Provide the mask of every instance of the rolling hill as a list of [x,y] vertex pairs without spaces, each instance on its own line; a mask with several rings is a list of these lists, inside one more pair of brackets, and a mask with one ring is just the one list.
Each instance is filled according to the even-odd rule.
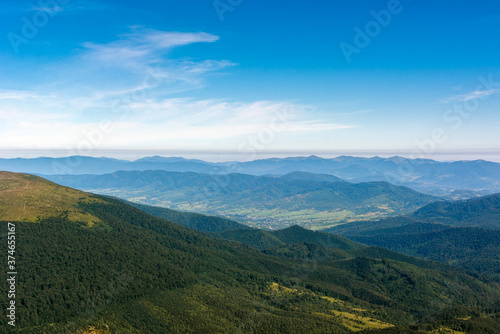
[[413,215],[415,218],[431,222],[460,227],[476,227],[500,229],[500,194],[493,195],[461,201],[451,202],[438,202],[427,205],[416,211]]
[[442,225],[453,227],[472,227],[494,229],[500,229],[500,194],[496,194],[473,199],[453,202],[438,201],[424,206],[413,213],[404,216],[394,217],[378,221],[358,222],[338,226],[328,229],[328,231],[334,233],[342,235],[347,234],[351,235],[360,234],[370,231],[398,227],[415,223],[422,223]]
[[292,226],[285,229],[274,231],[268,231],[257,229],[242,229],[228,230],[214,234],[214,236],[224,239],[243,243],[254,248],[262,250],[270,249],[275,247],[295,244],[300,243],[307,243],[344,250],[351,250],[365,247],[364,245],[358,244],[347,239],[322,232],[318,232],[305,229],[299,226]]
[[[498,322],[493,315],[499,306],[500,292],[498,283],[472,277],[462,270],[405,256],[385,250],[354,247],[345,250],[330,247],[318,257],[301,256],[302,252],[282,248],[277,254],[266,253],[244,245],[221,240],[150,215],[121,201],[73,190],[75,196],[60,201],[53,216],[46,216],[44,204],[33,208],[29,216],[20,216],[10,222],[16,224],[17,297],[17,323],[13,333],[187,333],[239,332],[244,333],[349,333],[356,331],[439,321],[442,328],[457,328],[465,324],[486,329],[493,333]],[[18,174],[7,174],[8,181],[0,181],[0,208],[5,210],[11,198],[26,197],[43,204],[62,197],[70,190],[39,178]],[[272,234],[284,242],[302,241],[317,235],[295,227]],[[77,217],[70,218],[66,212],[76,209],[82,214],[98,218],[100,222],[92,225]],[[5,311],[8,302],[6,293],[1,295],[0,304]],[[6,328],[7,317],[1,317],[1,328]],[[6,248],[1,247],[1,256],[6,257]],[[6,279],[6,271],[1,271],[0,279]],[[37,192],[42,186],[51,192]],[[348,257],[337,258],[338,251]],[[30,178],[30,186],[26,187],[26,178]],[[1,242],[6,244],[6,238],[2,235]],[[36,221],[31,215],[41,216]],[[357,245],[346,241],[346,245]]]
[[256,176],[242,174],[212,175],[189,172],[185,173],[158,171],[137,171],[98,175],[58,175],[45,177],[57,183],[87,191],[120,198],[143,204],[166,207],[177,210],[198,212],[223,216],[243,222],[247,225],[272,229],[281,228],[297,224],[309,228],[328,227],[339,223],[360,220],[370,220],[413,211],[420,207],[436,200],[434,197],[422,194],[405,187],[399,187],[383,182],[376,182],[353,184],[329,176],[300,173],[289,174],[282,177]]
[[444,228],[437,230],[425,232],[414,232],[409,229],[414,229],[414,225],[405,226],[391,230],[375,231],[370,235],[356,236],[348,236],[353,240],[367,244],[386,248],[398,252],[461,267],[466,269],[484,274],[495,276],[500,280],[500,230],[488,230],[477,228]]
[[500,278],[500,195],[497,194],[465,201],[432,203],[407,216],[397,217],[371,222],[359,222],[333,227],[326,231],[347,237],[353,240],[370,245],[383,247],[406,254],[451,264]]
[[235,221],[220,217],[214,216],[209,216],[201,214],[189,212],[182,212],[159,207],[144,205],[126,201],[126,203],[147,213],[153,216],[171,221],[194,230],[210,233],[223,232],[223,231],[239,229],[245,230],[250,228],[247,226],[239,223]]

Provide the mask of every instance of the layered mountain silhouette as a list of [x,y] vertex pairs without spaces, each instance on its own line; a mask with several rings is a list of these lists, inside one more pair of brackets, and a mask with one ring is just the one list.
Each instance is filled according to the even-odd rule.
[[64,158],[8,159],[0,159],[0,170],[48,175],[63,174],[104,174],[118,171],[157,170],[181,172],[192,172],[210,174],[223,174],[238,173],[254,175],[283,175],[295,172],[303,172],[332,175],[353,183],[383,181],[397,185],[410,187],[418,191],[434,195],[449,195],[451,199],[462,199],[500,192],[500,164],[483,160],[469,161],[441,162],[428,159],[409,159],[401,157],[383,158],[378,157],[366,158],[343,156],[331,159],[326,159],[314,156],[302,157],[265,159],[245,162],[212,163],[199,160],[179,158],[149,157],[133,161],[104,158],[96,158],[75,156]]
[[188,172],[144,171],[123,171],[110,174],[98,175],[58,175],[46,177],[54,182],[86,191],[117,197],[144,204],[220,215],[239,220],[253,226],[275,229],[297,224],[309,228],[327,227],[338,223],[359,220],[370,220],[410,212],[439,199],[415,191],[406,187],[395,186],[386,182],[370,182],[354,184],[339,179],[333,176],[296,172],[279,177],[238,174],[217,175]]

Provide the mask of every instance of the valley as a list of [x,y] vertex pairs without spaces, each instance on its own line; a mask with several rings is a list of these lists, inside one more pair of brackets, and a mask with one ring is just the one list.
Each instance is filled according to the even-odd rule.
[[60,184],[83,190],[124,199],[139,203],[170,208],[183,211],[190,211],[223,216],[242,222],[250,226],[271,229],[278,229],[297,224],[312,229],[325,228],[343,223],[362,220],[373,220],[410,212],[439,199],[435,197],[419,193],[409,188],[394,186],[386,182],[371,182],[354,184],[337,179],[325,179],[325,176],[307,173],[293,173],[280,177],[255,176],[243,174],[215,175],[188,172],[184,173],[159,171],[137,171],[98,175],[63,175],[43,176]]

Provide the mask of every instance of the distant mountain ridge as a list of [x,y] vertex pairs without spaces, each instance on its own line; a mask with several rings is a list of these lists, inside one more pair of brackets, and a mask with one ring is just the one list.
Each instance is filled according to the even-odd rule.
[[401,157],[382,158],[378,157],[366,158],[343,156],[327,159],[316,156],[266,159],[244,162],[231,162],[213,163],[195,159],[187,159],[179,157],[148,157],[132,161],[104,158],[96,158],[75,156],[66,158],[0,159],[0,170],[46,175],[65,174],[77,175],[86,174],[105,174],[123,170],[130,171],[159,170],[177,172],[192,172],[214,174],[240,173],[254,175],[283,175],[295,172],[304,172],[318,174],[328,174],[353,183],[380,181],[384,181],[397,185],[410,187],[415,190],[435,195],[446,195],[454,192],[453,196],[473,196],[490,194],[500,192],[500,164],[482,160],[468,161],[441,162],[428,159],[409,159]]
[[395,186],[385,182],[373,182],[354,184],[340,180],[334,176],[295,172],[281,177],[257,176],[242,174],[213,175],[190,172],[142,171],[122,171],[116,173],[100,175],[49,175],[45,177],[59,184],[83,190],[116,197],[144,204],[164,207],[184,211],[192,211],[216,215],[221,215],[244,222],[253,226],[274,229],[298,224],[305,227],[314,228],[323,227],[345,221],[374,219],[413,211],[429,203],[436,201],[435,197],[419,193],[409,188]]

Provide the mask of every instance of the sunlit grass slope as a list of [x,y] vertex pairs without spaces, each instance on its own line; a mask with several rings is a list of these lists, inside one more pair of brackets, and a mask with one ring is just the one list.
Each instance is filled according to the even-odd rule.
[[95,198],[91,199],[89,194],[69,188],[60,186],[54,183],[33,175],[4,172],[0,172],[0,219],[6,221],[33,221],[54,216],[66,215],[70,221],[85,223],[90,226],[101,221],[100,219],[93,215],[78,208],[78,202],[95,201],[101,201]]

